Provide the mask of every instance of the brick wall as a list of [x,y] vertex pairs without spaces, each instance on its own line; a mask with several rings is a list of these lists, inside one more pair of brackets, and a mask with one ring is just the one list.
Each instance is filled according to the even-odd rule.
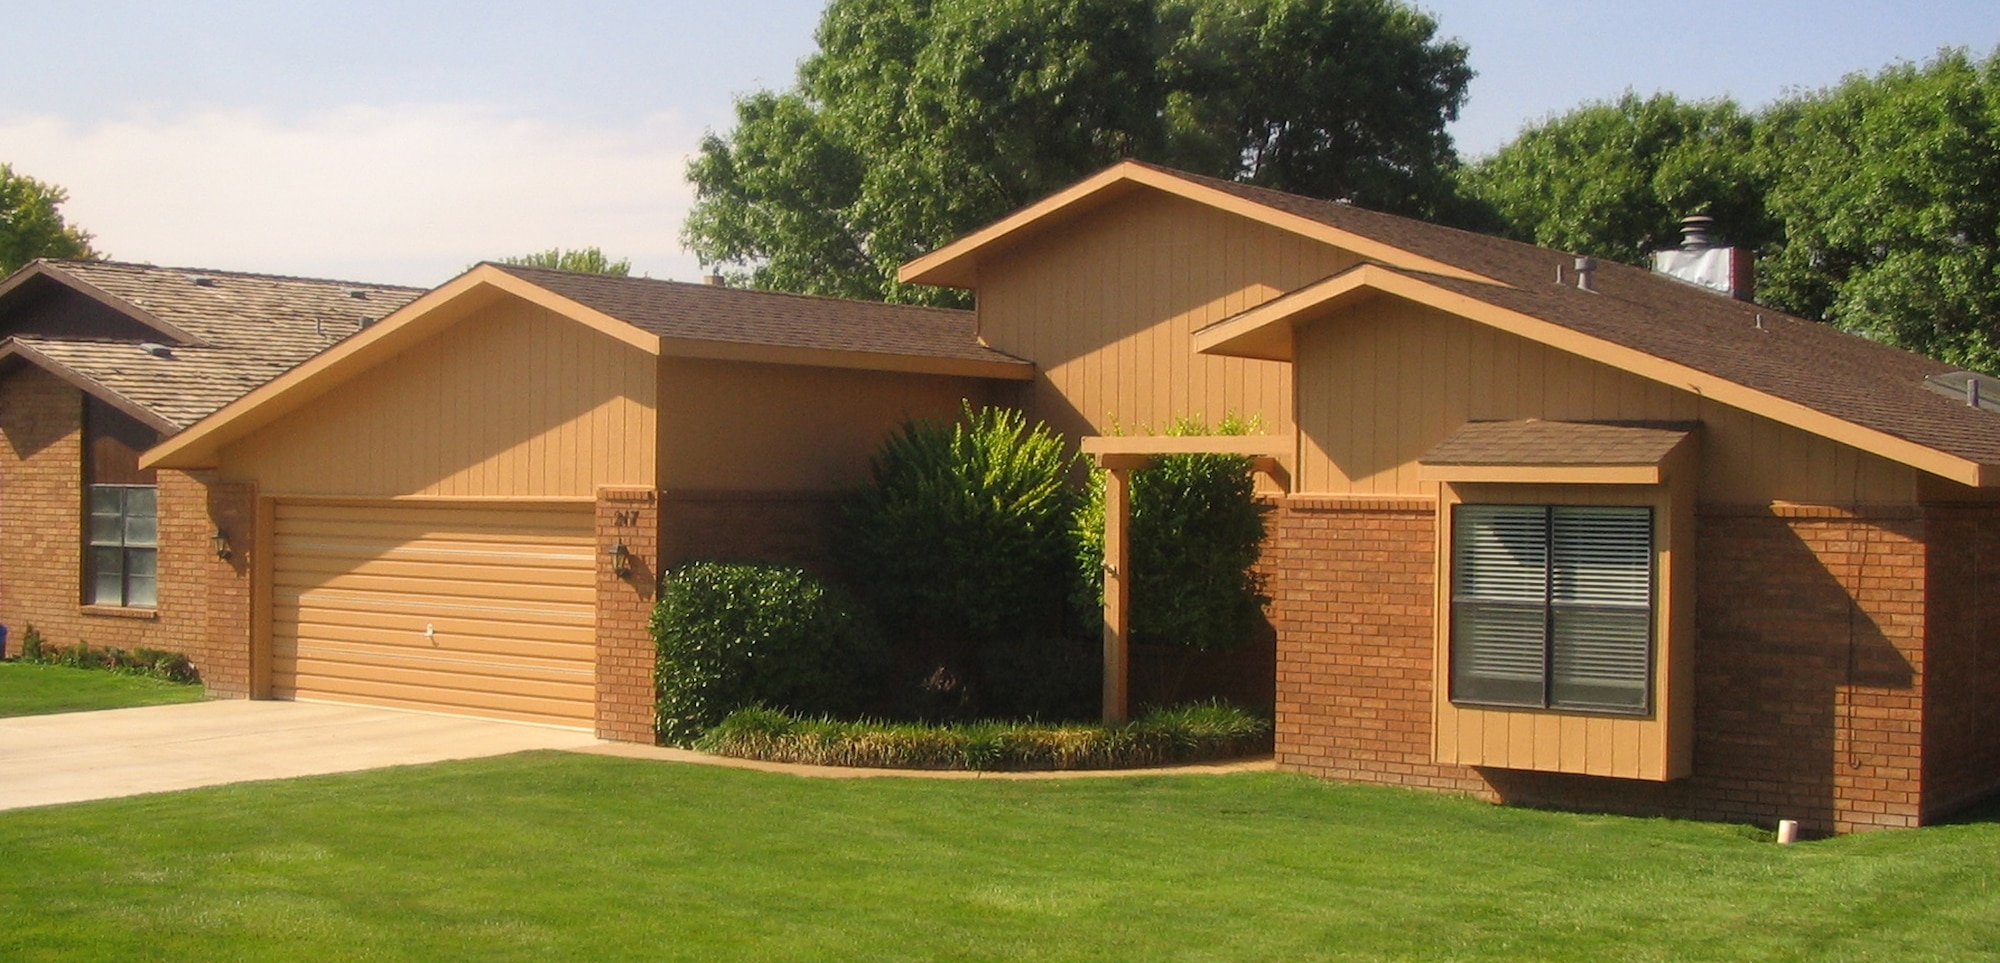
[[32,624],[50,645],[68,646],[82,640],[94,648],[154,648],[187,653],[207,680],[212,671],[219,677],[216,694],[237,694],[227,671],[206,656],[202,642],[206,630],[209,527],[206,489],[201,480],[180,472],[159,472],[158,606],[151,610],[82,606],[83,446],[83,394],[40,368],[24,367],[0,381],[0,554],[0,623],[9,627],[9,650],[17,653],[25,629]]
[[2000,790],[2000,506],[1934,507],[1925,512],[1931,547],[1926,583],[1928,624],[1926,698],[1923,738],[1925,819],[1940,816]]
[[[594,516],[598,564],[597,601],[596,731],[599,738],[650,744],[654,742],[654,647],[647,628],[660,576],[660,501],[652,490],[605,488],[598,491]],[[622,542],[630,552],[630,572],[621,576],[613,569],[613,547]]]
[[1918,822],[1924,571],[1923,523],[1913,511],[1871,513],[1867,518],[1820,509],[1707,510],[1698,521],[1695,775],[1669,784],[1433,764],[1431,760],[1435,515],[1429,500],[1291,499],[1277,513],[1267,551],[1281,574],[1272,587],[1278,640],[1276,749],[1280,766],[1328,777],[1470,792],[1499,802],[1769,823],[1793,817],[1815,832],[1912,825]]
[[[207,512],[203,529],[193,534],[205,569],[207,594],[205,632],[189,654],[200,665],[211,696],[251,697],[251,599],[250,580],[256,543],[256,486],[243,483],[222,483],[203,478]],[[213,551],[213,533],[223,531],[231,545],[230,557],[224,559]]]

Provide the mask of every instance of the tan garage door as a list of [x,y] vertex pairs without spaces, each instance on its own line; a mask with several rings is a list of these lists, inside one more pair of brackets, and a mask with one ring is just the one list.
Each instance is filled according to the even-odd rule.
[[272,690],[275,697],[386,705],[581,727],[594,724],[594,553],[589,506],[372,503],[281,503],[276,507],[272,621]]

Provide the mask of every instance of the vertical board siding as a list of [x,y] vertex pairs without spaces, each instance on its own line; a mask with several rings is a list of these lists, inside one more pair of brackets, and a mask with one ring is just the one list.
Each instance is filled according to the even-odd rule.
[[907,418],[952,420],[965,400],[977,405],[987,402],[991,384],[980,379],[842,369],[671,358],[659,362],[660,402],[670,417],[661,420],[659,487],[665,490],[826,492],[851,487],[866,479],[868,463],[887,435]]
[[448,329],[224,450],[221,469],[230,479],[255,479],[263,492],[292,495],[419,495],[447,497],[592,497],[600,485],[652,486],[655,468],[655,360],[652,356],[539,307],[507,299]]
[[1266,432],[1283,436],[1292,430],[1290,365],[1194,354],[1190,337],[1195,330],[1358,263],[1350,253],[1192,202],[1149,192],[1111,203],[1060,232],[1050,232],[981,266],[979,305],[981,335],[989,345],[1035,362],[1039,371],[1028,402],[1031,413],[1069,436],[1163,428],[1181,416],[1199,416],[1212,423],[1231,413],[1260,418]]
[[1295,476],[1299,493],[1385,495],[1429,493],[1418,480],[1417,458],[1466,421],[1523,419],[1700,421],[1703,425],[1699,498],[1709,503],[1760,504],[1776,501],[1825,504],[1907,504],[1918,497],[1915,470],[1823,437],[1568,353],[1425,307],[1380,298],[1362,307],[1301,328],[1297,336],[1299,460]]

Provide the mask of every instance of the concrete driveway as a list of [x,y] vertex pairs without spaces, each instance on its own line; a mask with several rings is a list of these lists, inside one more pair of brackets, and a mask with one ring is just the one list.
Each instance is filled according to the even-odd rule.
[[198,703],[0,719],[0,810],[160,792],[246,781],[275,779],[498,755],[533,749],[579,749],[599,743],[588,732],[367,707],[269,701],[221,700]]

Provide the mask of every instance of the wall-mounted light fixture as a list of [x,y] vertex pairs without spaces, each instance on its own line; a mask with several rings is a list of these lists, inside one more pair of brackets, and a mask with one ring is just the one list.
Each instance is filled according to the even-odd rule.
[[228,535],[224,530],[218,528],[213,531],[211,538],[212,547],[217,558],[225,560],[232,558],[233,550]]
[[611,551],[611,557],[614,574],[618,577],[623,578],[629,576],[632,571],[631,550],[622,540],[615,544]]

